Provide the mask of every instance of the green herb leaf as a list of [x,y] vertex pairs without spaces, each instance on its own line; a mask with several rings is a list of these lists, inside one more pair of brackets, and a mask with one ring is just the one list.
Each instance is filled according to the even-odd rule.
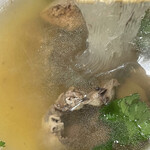
[[103,144],[94,148],[93,150],[112,150],[113,149],[112,144],[113,144],[112,141],[109,141],[105,144]]
[[0,142],[0,147],[5,147],[5,142],[1,141]]
[[[104,121],[103,122],[110,126],[110,127],[112,130],[110,142],[113,143],[117,142],[118,143],[121,145],[130,145],[130,144],[134,145],[140,142],[147,140],[150,138],[150,110],[149,108],[144,102],[140,101],[140,98],[138,94],[134,94],[130,96],[128,96],[126,97],[121,99],[115,100],[111,102],[107,105],[103,107],[100,111],[100,119]],[[101,150],[100,147],[105,145],[99,145],[101,146],[94,148],[94,150]],[[109,143],[106,143],[105,146],[108,144]]]

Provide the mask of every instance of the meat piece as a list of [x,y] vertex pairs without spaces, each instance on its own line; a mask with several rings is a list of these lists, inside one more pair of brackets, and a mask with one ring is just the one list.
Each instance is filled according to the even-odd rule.
[[58,98],[54,105],[50,107],[50,109],[44,119],[44,124],[47,124],[47,128],[51,133],[56,135],[61,143],[62,143],[67,147],[75,149],[90,149],[98,145],[103,144],[107,141],[109,140],[111,131],[109,127],[104,124],[99,118],[99,110],[102,106],[107,104],[110,101],[114,99],[115,93],[115,88],[120,84],[114,79],[113,79],[108,82],[101,88],[97,88],[89,93],[86,94],[84,91],[81,91],[73,87],[69,88],[70,89],[66,92],[61,94]]
[[83,18],[82,14],[77,6],[71,1],[55,1],[54,3],[50,4],[50,6],[45,9],[41,14],[41,16],[43,19],[51,24],[58,26],[67,30],[72,31],[78,28],[83,25],[85,25],[85,22]]

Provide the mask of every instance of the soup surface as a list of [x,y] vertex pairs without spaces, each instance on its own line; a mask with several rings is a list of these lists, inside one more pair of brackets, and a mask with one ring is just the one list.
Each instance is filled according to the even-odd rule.
[[[45,31],[44,32],[43,22],[40,17],[40,12],[47,6],[50,1],[46,0],[16,0],[8,6],[9,9],[0,13],[0,140],[6,141],[6,147],[3,149],[12,150],[59,150],[64,150],[63,146],[53,137],[50,138],[51,143],[50,145],[48,141],[42,132],[41,125],[42,119],[51,104],[53,104],[56,99],[61,92],[64,91],[63,86],[58,88],[54,86],[48,89],[45,81],[47,81],[45,74],[43,73],[44,67],[40,60],[45,60],[44,55],[41,56],[39,52],[41,47],[42,37]],[[120,70],[119,73],[114,76],[120,80],[121,84],[117,92],[117,97],[120,98],[129,95],[133,93],[139,93],[141,96],[143,101],[147,102],[149,105],[150,93],[150,77],[146,76],[145,71],[140,68],[139,66],[133,67],[135,65],[130,65],[124,68],[122,72],[126,73],[122,80],[123,73],[122,75]],[[57,89],[51,93],[51,88]],[[50,78],[47,82],[51,82]]]

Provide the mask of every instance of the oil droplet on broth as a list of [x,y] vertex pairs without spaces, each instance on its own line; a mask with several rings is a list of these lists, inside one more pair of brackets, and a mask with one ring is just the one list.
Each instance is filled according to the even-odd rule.
[[[6,149],[9,150],[43,150],[43,146],[40,138],[41,122],[42,118],[49,106],[54,100],[47,99],[41,91],[42,85],[41,77],[40,76],[42,71],[39,69],[38,58],[36,55],[37,51],[40,46],[40,36],[39,27],[40,21],[36,21],[39,16],[40,11],[44,8],[48,1],[40,0],[22,0],[14,1],[14,2],[8,11],[0,15],[1,19],[0,30],[0,91],[0,140],[6,141]],[[28,36],[28,31],[31,33]]]

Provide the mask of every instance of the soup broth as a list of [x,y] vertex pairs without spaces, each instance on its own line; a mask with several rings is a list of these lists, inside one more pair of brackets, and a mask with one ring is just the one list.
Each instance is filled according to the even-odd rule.
[[[6,147],[3,149],[12,150],[62,150],[65,148],[63,146],[54,136],[44,135],[41,124],[44,115],[48,109],[50,105],[54,103],[60,93],[65,91],[66,87],[63,85],[58,86],[56,85],[50,86],[52,81],[47,78],[49,73],[51,73],[51,70],[45,71],[49,66],[45,67],[43,64],[44,60],[47,61],[47,57],[46,59],[47,54],[41,55],[41,45],[45,32],[44,28],[45,24],[43,22],[40,17],[40,12],[51,2],[47,0],[16,0],[9,5],[7,11],[0,12],[0,140],[6,141]],[[117,98],[123,97],[129,95],[133,93],[139,93],[141,96],[143,101],[147,102],[149,105],[150,93],[150,77],[146,76],[145,72],[139,66],[134,68],[131,64],[131,68],[126,70],[127,73],[124,79],[116,73],[115,77],[119,79],[121,85],[117,93]],[[55,35],[53,27],[48,30],[52,30],[50,37]],[[99,81],[103,79],[103,77],[99,77]],[[52,90],[54,92],[49,92]],[[125,70],[126,68],[122,69]]]

